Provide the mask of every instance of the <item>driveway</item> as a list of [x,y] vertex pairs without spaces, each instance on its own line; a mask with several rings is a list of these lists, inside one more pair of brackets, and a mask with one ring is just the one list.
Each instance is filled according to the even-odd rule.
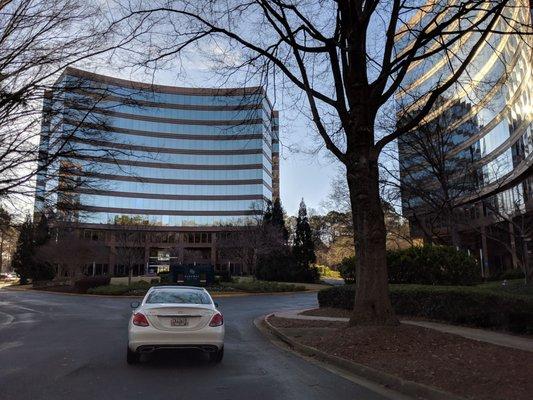
[[39,292],[10,291],[0,288],[0,396],[1,400],[22,399],[106,399],[185,399],[204,400],[317,399],[351,399],[378,400],[384,397],[271,344],[253,325],[253,319],[272,311],[316,306],[316,293],[238,297],[218,299],[226,324],[225,358],[220,365],[210,365],[203,354],[191,353],[178,353],[154,355],[140,365],[128,366],[125,361],[128,319],[131,312],[129,305],[132,299],[71,296]]

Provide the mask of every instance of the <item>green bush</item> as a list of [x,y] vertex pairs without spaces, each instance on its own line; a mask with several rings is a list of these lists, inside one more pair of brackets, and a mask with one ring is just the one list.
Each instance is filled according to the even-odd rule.
[[523,270],[519,269],[512,269],[510,270],[504,271],[490,278],[489,281],[498,281],[509,280],[520,279],[524,279],[524,274]]
[[425,246],[416,246],[404,249],[396,250],[387,252],[387,262],[389,279],[389,283],[406,284],[449,285],[472,285],[481,281],[480,268],[476,259],[466,253],[447,246],[437,246],[427,245]]
[[[471,325],[484,328],[496,328],[505,329],[517,333],[533,333],[533,300],[518,296],[501,293],[495,293],[475,287],[455,286],[401,285],[391,285],[390,291],[392,304],[397,315],[414,316],[439,320],[459,324]],[[320,307],[330,307],[346,309],[353,309],[355,294],[355,285],[327,288],[318,293],[318,300]]]
[[82,293],[86,293],[89,289],[94,288],[101,286],[108,285],[110,282],[110,277],[104,276],[96,276],[94,277],[85,277],[76,281],[75,281],[74,285],[77,290]]
[[252,281],[247,280],[243,281],[228,283],[224,282],[220,284],[222,290],[231,291],[259,292],[281,292],[304,291],[306,290],[305,286],[301,285],[290,284],[275,282],[262,281],[258,280]]
[[316,266],[316,267],[320,277],[325,278],[339,278],[341,274],[337,271],[332,269],[327,266],[319,265]]
[[355,283],[356,279],[356,271],[355,256],[351,256],[343,259],[338,267],[340,275],[344,280],[346,284],[351,284]]
[[116,284],[104,285],[93,288],[88,289],[87,293],[91,294],[108,295],[122,295],[126,294],[135,295],[144,295],[146,292],[153,284],[145,281],[137,281],[130,285],[120,284]]
[[127,293],[131,290],[128,285],[116,284],[112,284],[110,285],[100,286],[93,288],[87,289],[87,293],[91,294],[106,295],[123,295]]
[[160,275],[159,273],[160,279],[160,283],[163,284],[167,284],[172,283],[172,274],[170,273],[161,273]]

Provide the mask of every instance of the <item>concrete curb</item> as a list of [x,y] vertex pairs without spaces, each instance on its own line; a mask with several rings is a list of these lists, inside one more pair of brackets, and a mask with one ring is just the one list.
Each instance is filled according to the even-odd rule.
[[[8,291],[30,291],[34,293],[43,293],[72,296],[88,297],[111,298],[131,298],[136,299],[143,298],[145,295],[107,295],[91,294],[60,292],[51,291],[35,289],[28,287],[7,286],[2,288],[0,288]],[[320,290],[313,290],[282,292],[268,292],[264,293],[260,292],[237,292],[219,293],[211,294],[212,298],[244,297],[251,296],[285,295],[291,295],[303,293],[315,293]]]
[[267,319],[275,314],[269,314],[263,318],[264,325],[273,335],[293,349],[298,352],[330,364],[349,373],[374,382],[397,391],[403,394],[417,399],[436,400],[465,400],[465,399],[426,385],[405,380],[397,376],[386,373],[361,364],[356,363],[336,356],[331,355],[312,347],[297,342],[281,332],[278,328],[274,327]]

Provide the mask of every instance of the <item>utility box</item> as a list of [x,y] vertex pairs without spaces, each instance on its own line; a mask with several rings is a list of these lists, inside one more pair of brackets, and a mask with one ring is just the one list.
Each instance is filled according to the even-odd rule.
[[214,283],[215,277],[214,266],[209,264],[175,264],[170,266],[170,271],[172,282],[179,285],[192,286],[209,286]]

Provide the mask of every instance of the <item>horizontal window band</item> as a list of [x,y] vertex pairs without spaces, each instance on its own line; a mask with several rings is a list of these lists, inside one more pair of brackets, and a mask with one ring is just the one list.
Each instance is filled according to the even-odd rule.
[[71,158],[75,159],[86,160],[101,163],[117,165],[125,165],[146,167],[151,168],[195,170],[239,170],[262,169],[265,167],[261,164],[216,164],[212,165],[208,164],[182,164],[168,163],[144,161],[117,159],[110,159],[102,157],[88,156],[79,155]]
[[251,110],[262,109],[263,107],[259,97],[257,103],[233,105],[203,105],[183,104],[149,101],[150,100],[133,99],[128,96],[120,96],[106,93],[104,88],[104,93],[96,91],[96,87],[93,92],[86,89],[78,89],[80,88],[68,91],[70,92],[93,98],[99,101],[114,101],[119,102],[125,105],[156,108],[174,109],[198,111],[230,111]]
[[[94,206],[80,205],[75,208],[76,209],[67,207],[61,209],[66,210],[72,209],[77,211],[96,212],[104,212],[120,214],[147,215],[158,215],[181,216],[236,216],[259,215],[263,214],[261,210],[248,210],[226,211],[204,211],[156,210],[136,209],[120,208],[102,207]],[[59,203],[57,207],[61,207]]]
[[261,164],[227,165],[192,165],[184,164],[162,163],[156,163],[130,160],[108,159],[99,157],[85,156],[74,156],[70,159],[75,159],[86,160],[94,162],[103,163],[114,165],[124,165],[137,166],[149,168],[175,169],[182,170],[226,170],[230,171],[249,170],[262,170],[272,178],[272,172],[265,166]]
[[72,142],[88,144],[92,146],[99,146],[107,148],[130,150],[135,150],[149,152],[173,154],[185,154],[208,155],[223,155],[246,154],[262,154],[264,153],[262,149],[245,149],[223,150],[207,150],[185,149],[167,148],[147,146],[134,145],[122,143],[115,143],[104,141],[74,137],[69,140]]
[[260,179],[227,180],[200,180],[178,179],[155,178],[139,177],[132,175],[120,175],[99,173],[95,172],[79,173],[74,172],[73,170],[72,175],[81,176],[85,176],[89,178],[95,178],[107,180],[114,180],[131,182],[150,183],[176,184],[191,185],[230,185],[228,186],[237,185],[253,185],[264,184],[267,188],[271,188],[264,180]]
[[85,108],[80,108],[79,105],[74,102],[66,100],[65,103],[65,107],[74,109],[80,111],[95,114],[100,114],[108,116],[112,116],[122,118],[129,120],[135,120],[173,124],[178,125],[195,125],[218,126],[222,125],[225,126],[239,126],[263,124],[263,120],[257,118],[241,120],[211,120],[189,119],[179,119],[132,114],[93,107]]
[[120,133],[131,135],[151,137],[175,139],[194,140],[238,140],[259,139],[263,139],[265,135],[259,134],[247,134],[209,135],[187,134],[169,133],[129,129],[111,126],[104,124],[96,124],[94,123],[77,121],[68,117],[64,119],[64,123],[71,125],[76,129],[83,128],[87,128],[96,130]]
[[75,68],[71,67],[67,67],[63,72],[63,76],[68,76],[86,79],[98,82],[122,87],[126,89],[142,90],[159,93],[178,94],[196,96],[231,96],[254,95],[262,95],[262,99],[266,97],[263,88],[258,86],[252,87],[228,88],[190,88],[146,83],[129,80],[93,73]]
[[104,196],[113,197],[138,198],[149,199],[174,200],[190,200],[192,201],[197,200],[220,201],[257,200],[261,201],[262,200],[267,201],[268,199],[261,194],[247,195],[181,195],[159,194],[150,193],[128,192],[111,191],[94,189],[78,188],[75,193]]

